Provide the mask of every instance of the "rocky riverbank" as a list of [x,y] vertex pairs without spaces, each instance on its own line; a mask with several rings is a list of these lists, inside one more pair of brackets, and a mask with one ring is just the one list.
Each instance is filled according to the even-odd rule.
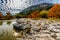
[[[60,40],[60,22],[59,21],[44,19],[46,20],[38,20],[26,19],[23,18],[16,21],[21,23],[22,21],[24,25],[25,23],[26,28],[28,26],[32,27],[31,28],[31,35],[27,34],[26,35],[25,37],[21,38],[15,38],[18,40]],[[31,25],[29,25],[29,24],[30,24]]]

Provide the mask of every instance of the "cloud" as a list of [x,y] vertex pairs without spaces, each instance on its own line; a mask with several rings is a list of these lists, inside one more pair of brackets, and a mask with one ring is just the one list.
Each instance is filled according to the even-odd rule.
[[[60,3],[60,0],[0,0],[0,10],[1,12],[1,8],[4,12],[8,12],[9,11],[14,13],[17,12],[21,11],[30,6],[42,3],[52,3],[57,4],[55,3]],[[20,10],[15,10],[18,9]]]

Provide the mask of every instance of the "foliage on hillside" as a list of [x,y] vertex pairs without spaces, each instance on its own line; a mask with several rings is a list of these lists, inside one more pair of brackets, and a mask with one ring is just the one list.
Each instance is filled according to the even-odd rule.
[[12,16],[10,12],[5,13],[8,15],[5,16],[4,17],[0,11],[0,19],[7,19],[20,18],[50,18],[51,17],[56,18],[60,18],[60,4],[55,4],[52,8],[48,7],[49,10],[44,9],[40,10],[38,5],[37,9],[36,7],[34,8],[32,7],[34,10],[31,9],[31,11],[28,7],[28,10],[26,10],[20,13],[15,14],[17,15]]
[[38,9],[37,11],[32,12],[31,14],[26,17],[30,18],[36,18],[40,16]]
[[38,10],[34,10],[36,11],[30,12],[30,14],[25,15],[19,14],[19,13],[13,16],[12,16],[10,12],[6,13],[8,15],[4,16],[3,17],[2,13],[0,13],[0,19],[5,19],[3,20],[7,19],[10,20],[8,19],[19,18],[41,18],[39,17],[43,18],[47,18],[48,11],[46,10],[41,10],[43,11]]
[[35,11],[33,11],[29,16],[28,14],[28,18],[47,18],[48,12],[50,11],[44,10],[41,11],[37,10]]
[[48,17],[52,17],[59,18],[60,16],[60,4],[55,4],[49,11]]

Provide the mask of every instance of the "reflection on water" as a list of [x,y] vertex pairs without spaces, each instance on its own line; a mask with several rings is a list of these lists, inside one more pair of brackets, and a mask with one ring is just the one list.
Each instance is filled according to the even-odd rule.
[[[13,37],[12,33],[13,34],[13,24],[16,22],[16,20],[0,20],[1,22],[4,22],[0,25],[0,40],[14,40],[15,38]],[[7,22],[11,24],[7,24]],[[11,22],[11,23],[10,22]]]
[[[16,20],[4,20],[1,22],[3,22],[1,26],[0,24],[0,31],[4,30],[4,31],[8,30],[12,30],[13,26],[13,22],[14,24]],[[8,25],[7,22],[8,22],[11,21],[11,24]]]

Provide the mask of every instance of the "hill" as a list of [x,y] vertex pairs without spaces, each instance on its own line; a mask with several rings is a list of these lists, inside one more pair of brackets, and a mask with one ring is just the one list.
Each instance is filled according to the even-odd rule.
[[21,12],[18,14],[27,15],[28,15],[34,11],[37,10],[41,11],[42,10],[48,10],[55,4],[49,3],[42,3],[40,4],[31,6],[25,9]]

